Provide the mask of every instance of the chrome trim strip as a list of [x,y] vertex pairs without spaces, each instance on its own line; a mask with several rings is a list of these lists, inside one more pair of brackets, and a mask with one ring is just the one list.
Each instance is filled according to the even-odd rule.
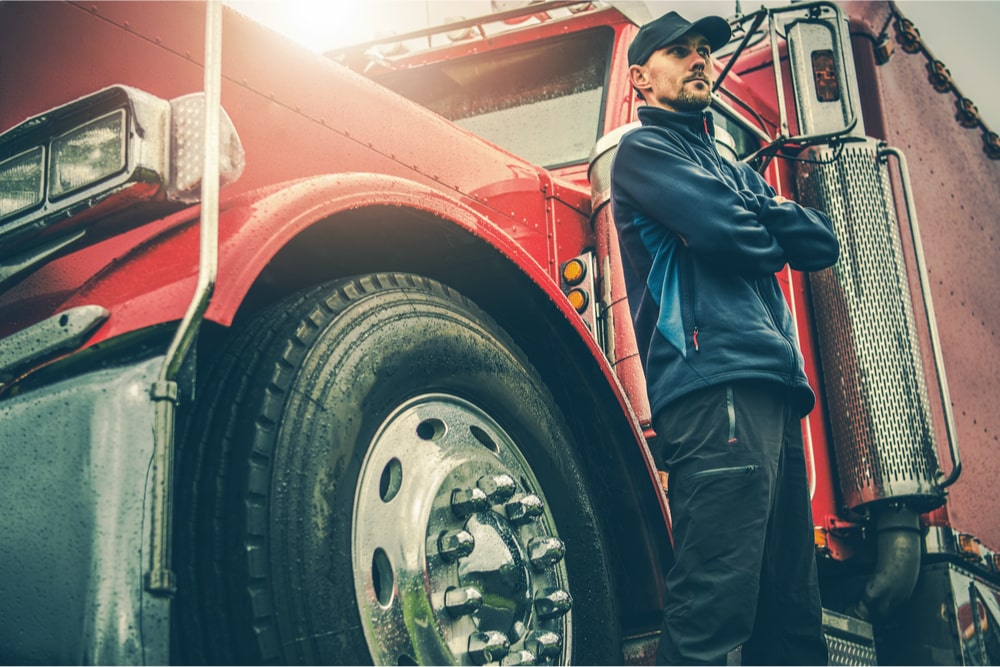
[[26,367],[80,346],[98,326],[108,319],[110,313],[103,307],[96,305],[84,305],[64,311],[0,340],[0,382],[6,382],[16,377],[16,372]]
[[0,261],[0,289],[1,289],[21,278],[25,277],[26,273],[41,267],[42,264],[51,259],[86,235],[86,230],[79,230],[69,235],[61,237],[43,246],[35,247],[19,255]]

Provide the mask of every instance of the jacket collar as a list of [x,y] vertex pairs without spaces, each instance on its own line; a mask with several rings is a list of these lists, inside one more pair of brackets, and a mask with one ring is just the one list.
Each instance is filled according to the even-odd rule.
[[675,112],[649,105],[645,105],[638,108],[638,117],[643,126],[653,126],[667,128],[691,136],[690,138],[701,138],[707,133],[714,138],[714,126],[712,114],[707,111]]

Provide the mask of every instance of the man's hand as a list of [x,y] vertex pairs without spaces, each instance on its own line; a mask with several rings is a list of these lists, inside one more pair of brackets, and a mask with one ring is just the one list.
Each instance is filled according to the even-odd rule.
[[789,203],[792,201],[780,195],[777,195],[773,197],[773,201],[778,204]]

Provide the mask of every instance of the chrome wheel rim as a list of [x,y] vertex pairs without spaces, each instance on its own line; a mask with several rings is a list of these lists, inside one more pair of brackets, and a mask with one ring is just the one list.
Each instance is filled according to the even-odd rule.
[[356,596],[368,646],[375,664],[569,664],[572,643],[572,605],[564,559],[565,550],[539,483],[512,437],[485,412],[464,399],[444,394],[428,394],[406,401],[381,424],[361,465],[352,523],[352,557]]

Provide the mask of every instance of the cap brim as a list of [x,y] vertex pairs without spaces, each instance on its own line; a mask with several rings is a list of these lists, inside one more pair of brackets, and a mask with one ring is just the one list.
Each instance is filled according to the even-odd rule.
[[716,16],[706,16],[692,23],[691,27],[683,34],[693,31],[696,31],[705,36],[709,43],[713,51],[719,50],[729,42],[732,36],[732,32],[728,22],[720,17]]

